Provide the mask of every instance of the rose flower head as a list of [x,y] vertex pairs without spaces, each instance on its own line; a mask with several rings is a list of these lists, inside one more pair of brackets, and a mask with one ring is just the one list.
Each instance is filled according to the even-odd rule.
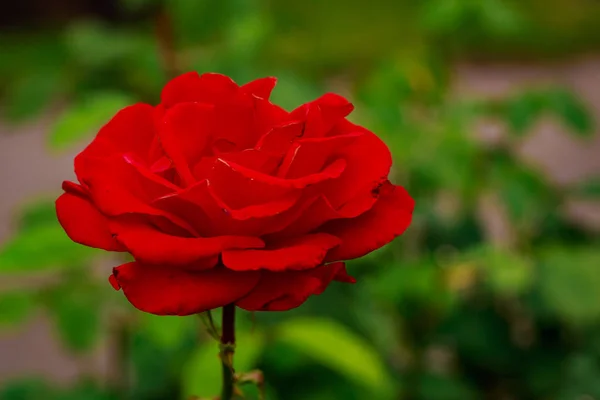
[[71,240],[92,247],[131,254],[135,261],[115,267],[109,280],[139,310],[160,315],[190,315],[230,304],[249,310],[281,311],[300,306],[309,296],[323,292],[331,281],[354,282],[342,261],[360,257],[383,246],[405,231],[411,220],[414,202],[405,189],[388,181],[392,160],[388,147],[372,132],[345,119],[354,106],[341,96],[329,93],[290,112],[268,101],[276,80],[272,78],[259,79],[240,86],[224,75],[210,73],[199,75],[193,72],[174,78],[163,88],[160,105],[136,104],[119,111],[98,133],[94,140],[75,158],[74,165],[78,183],[64,181],[62,194],[56,201],[58,219]]

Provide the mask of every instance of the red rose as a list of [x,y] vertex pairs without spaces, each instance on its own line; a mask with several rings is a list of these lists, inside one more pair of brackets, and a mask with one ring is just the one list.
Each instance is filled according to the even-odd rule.
[[140,103],[123,109],[100,130],[93,142],[75,158],[75,171],[80,184],[64,181],[64,193],[56,202],[59,221],[71,239],[86,246],[131,253],[136,261],[115,268],[109,280],[116,289],[121,289],[136,308],[154,314],[189,315],[233,303],[246,310],[286,310],[301,305],[311,295],[321,293],[332,280],[353,282],[341,261],[360,257],[388,243],[408,227],[415,203],[404,189],[386,180],[393,160],[387,147],[376,135],[344,118],[354,109],[346,99],[329,93],[288,113],[268,100],[276,79],[263,78],[240,86],[224,75],[188,73],[174,79],[164,87],[158,107]]

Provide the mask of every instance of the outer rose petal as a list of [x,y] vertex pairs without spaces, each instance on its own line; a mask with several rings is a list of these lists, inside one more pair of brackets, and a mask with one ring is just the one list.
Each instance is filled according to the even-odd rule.
[[261,271],[261,277],[259,282],[249,294],[236,302],[238,307],[251,311],[283,311],[298,307],[307,300],[308,296],[321,294],[333,279],[354,284],[354,279],[347,275],[344,263],[338,262],[303,271],[289,271],[281,272]]
[[324,225],[320,230],[339,237],[342,241],[341,245],[331,250],[324,261],[346,260],[360,257],[387,244],[406,230],[411,222],[414,205],[414,201],[409,195],[404,188],[386,182],[381,188],[379,199],[370,210],[356,218],[335,220]]
[[213,104],[224,101],[236,93],[239,87],[232,79],[224,75],[213,73],[207,73],[200,75],[196,72],[190,72],[181,75],[173,79],[165,85],[161,94],[161,102],[167,108],[181,102],[197,102]]
[[58,220],[71,240],[84,245],[111,251],[123,251],[122,246],[115,240],[111,234],[106,217],[100,213],[96,207],[91,203],[89,199],[78,193],[67,192],[60,196],[56,201],[56,208]]
[[133,153],[145,159],[149,154],[151,145],[156,134],[156,130],[154,124],[154,108],[147,104],[140,103],[125,108],[121,110],[107,123],[101,128],[96,137],[91,144],[78,155],[75,162],[75,166],[78,177],[81,181],[81,171],[78,171],[78,159],[92,157],[98,157],[103,158],[114,154]]
[[246,84],[241,86],[242,91],[246,92],[260,98],[268,99],[277,82],[277,78],[273,77],[267,77],[263,78],[257,79]]
[[177,188],[164,179],[142,168],[127,156],[117,156],[106,160],[94,158],[87,159],[83,164],[87,170],[92,172],[86,180],[82,181],[89,189],[91,199],[101,212],[108,216],[116,216],[130,213],[160,216],[167,219],[191,233],[196,233],[195,229],[185,220],[166,210],[162,210],[150,205],[151,202],[174,192]]
[[333,127],[336,122],[350,114],[354,108],[353,104],[343,97],[333,93],[327,93],[314,101],[321,111],[321,120],[322,128],[326,133]]
[[196,314],[232,303],[244,296],[256,285],[261,274],[257,272],[236,272],[223,268],[217,268],[201,271],[188,271],[166,267],[143,265],[136,262],[131,262],[114,268],[111,283],[115,288],[122,288],[127,299],[139,310],[158,315],[178,315],[182,316]]
[[332,128],[335,124],[352,112],[354,106],[341,96],[332,93],[328,93],[313,101],[303,105],[292,111],[291,116],[295,119],[301,119],[305,121],[304,137],[321,137],[326,135]]
[[197,262],[207,258],[214,259],[223,251],[230,249],[237,249],[260,248],[264,247],[264,242],[257,237],[235,236],[221,236],[205,238],[197,237],[179,237],[169,235],[149,225],[133,221],[119,220],[118,219],[109,224],[118,241],[124,245],[137,260],[146,264],[189,267],[194,269],[211,267],[215,264]]
[[273,271],[300,270],[313,268],[321,264],[328,251],[339,244],[340,240],[336,237],[331,235],[319,233],[288,239],[281,242],[269,249],[253,250],[228,250],[223,252],[222,256],[223,264],[228,268],[238,271],[265,269]]

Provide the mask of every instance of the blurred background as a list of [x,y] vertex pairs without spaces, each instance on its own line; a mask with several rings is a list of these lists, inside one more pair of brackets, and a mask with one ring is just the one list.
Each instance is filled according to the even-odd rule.
[[[600,400],[600,136],[595,121],[600,118],[600,2],[593,0],[179,0],[22,0],[3,3],[0,30],[0,400],[173,400],[217,396],[221,384],[216,345],[202,330],[199,318],[154,317],[136,311],[105,281],[115,257],[70,242],[56,221],[53,202],[63,179],[73,179],[72,159],[117,110],[138,100],[157,104],[161,87],[175,70],[227,73],[240,83],[271,74],[280,78],[272,99],[289,110],[330,90],[349,97],[357,108],[350,118],[374,131],[390,145],[395,158],[393,181],[405,185],[416,200],[415,220],[406,234],[385,248],[348,265],[357,285],[334,284],[298,309],[284,313],[238,313],[237,370],[264,369],[269,400],[522,400]],[[256,391],[248,387],[247,399],[257,399]]]

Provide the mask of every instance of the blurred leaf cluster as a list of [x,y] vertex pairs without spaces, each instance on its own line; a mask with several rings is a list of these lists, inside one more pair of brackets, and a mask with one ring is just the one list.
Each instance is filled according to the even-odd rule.
[[[167,77],[164,41],[171,44],[174,60],[182,70],[219,71],[241,82],[270,74],[280,78],[272,100],[290,109],[331,89],[350,96],[358,107],[352,117],[385,139],[395,157],[394,180],[406,186],[416,200],[414,222],[407,234],[389,246],[349,265],[358,285],[336,285],[291,312],[238,316],[239,343],[235,364],[240,371],[260,367],[268,378],[268,399],[421,400],[535,399],[566,400],[600,398],[600,243],[592,233],[568,220],[562,206],[571,197],[599,199],[600,178],[558,188],[546,176],[517,156],[515,149],[541,117],[550,117],[573,133],[573,140],[586,141],[596,126],[584,104],[572,93],[561,87],[529,87],[499,100],[456,96],[451,90],[452,62],[458,57],[545,57],[565,54],[600,42],[600,4],[583,0],[529,1],[490,0],[362,1],[187,0],[121,0],[116,20],[77,18],[56,29],[10,33],[0,37],[0,96],[4,118],[19,124],[48,113],[54,116],[46,132],[51,151],[73,150],[89,141],[96,130],[118,109],[137,100],[155,103]],[[102,400],[117,399],[166,400],[216,396],[220,383],[216,346],[207,335],[199,335],[200,321],[196,318],[155,317],[132,310],[105,282],[106,254],[73,244],[58,225],[51,199],[23,205],[15,222],[15,234],[0,248],[0,328],[17,331],[37,312],[48,313],[65,348],[82,357],[94,350],[102,338],[114,346],[116,378],[106,382],[91,376],[70,388],[59,388],[37,379],[14,380],[0,389],[0,400]],[[502,136],[490,143],[475,133],[482,120],[502,125]],[[505,232],[500,238],[490,233],[488,214],[499,217]],[[167,15],[169,24],[157,28],[157,18]]]

